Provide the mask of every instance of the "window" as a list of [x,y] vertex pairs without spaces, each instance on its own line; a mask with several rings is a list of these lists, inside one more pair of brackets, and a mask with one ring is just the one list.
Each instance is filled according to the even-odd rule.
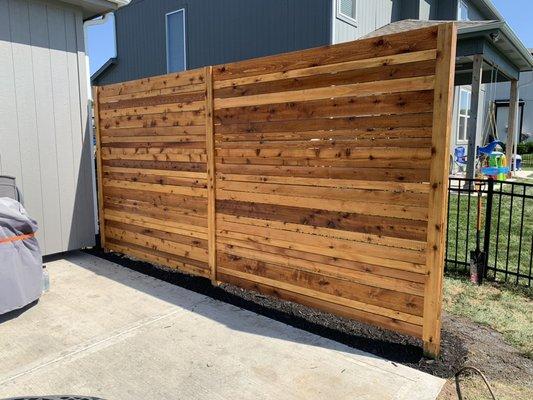
[[185,14],[184,8],[176,11],[166,14],[166,35],[167,57],[167,72],[174,72],[186,70],[186,59]]
[[461,87],[459,93],[459,108],[458,112],[457,135],[457,143],[466,143],[468,140],[467,130],[468,128],[468,123],[470,116],[471,92],[470,87]]
[[465,1],[461,0],[460,0],[458,4],[458,20],[461,21],[466,21],[470,20],[469,15],[469,11],[468,6]]
[[349,23],[354,24],[356,21],[356,0],[337,0],[337,17]]

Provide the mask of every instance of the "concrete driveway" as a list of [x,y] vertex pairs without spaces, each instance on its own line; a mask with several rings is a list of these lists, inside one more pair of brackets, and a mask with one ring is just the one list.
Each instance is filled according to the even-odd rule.
[[306,399],[377,399],[414,400],[435,398],[443,385],[443,380],[353,349],[338,343],[138,273],[84,253],[72,253],[64,258],[47,264],[51,279],[51,290],[35,305],[22,313],[0,317],[0,398],[27,395],[71,394],[88,395],[109,399]]

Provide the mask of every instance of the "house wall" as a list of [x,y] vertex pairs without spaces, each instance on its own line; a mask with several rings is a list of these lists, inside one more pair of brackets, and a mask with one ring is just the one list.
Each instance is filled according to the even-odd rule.
[[357,22],[351,23],[337,16],[337,0],[306,0],[304,8],[301,0],[135,0],[115,13],[118,63],[102,73],[94,83],[101,85],[142,78],[166,73],[165,13],[186,8],[187,68],[191,69],[207,65],[224,63],[313,47],[331,43],[339,43],[357,39],[389,23],[404,19],[433,19],[452,20],[456,18],[458,0],[360,0],[356,1],[357,13]]
[[455,20],[457,16],[457,0],[402,0],[401,2],[400,19],[410,19],[433,20]]
[[[521,74],[519,84],[519,98],[525,102],[523,120],[522,133],[533,133],[533,72],[525,72]],[[509,100],[510,96],[510,83],[502,83],[495,85],[495,89],[494,100]],[[505,140],[506,136],[505,126],[507,128],[507,118],[508,108],[500,108],[498,113],[499,137]]]
[[100,85],[142,78],[166,73],[166,52],[165,13],[184,8],[186,12],[187,67],[191,69],[208,65],[224,63],[324,45],[330,43],[331,29],[331,0],[306,0],[304,5],[302,0],[141,0],[136,0],[129,5],[118,10],[115,14],[117,38],[117,51],[118,63],[103,73],[95,83]]
[[484,20],[488,19],[486,15],[484,15],[478,7],[471,1],[466,1],[468,8],[468,16],[469,20]]
[[91,171],[91,144],[87,113],[87,90],[82,15],[81,10],[57,1],[0,0],[0,142],[0,174],[15,176],[29,214],[39,223],[40,228],[37,237],[45,255],[94,245],[94,224],[93,189]]
[[[440,20],[453,20],[457,19],[458,4],[459,0],[401,0],[401,13],[402,19]],[[495,19],[490,16],[483,13],[475,3],[471,0],[465,0],[468,6],[469,12],[468,16],[470,20],[476,20]]]
[[402,14],[401,0],[358,0],[356,3],[356,23],[350,23],[338,17],[337,12],[337,0],[332,0],[332,4],[334,20],[333,34],[332,38],[333,43],[340,43],[357,39],[377,29],[394,21],[400,20]]
[[401,0],[400,11],[400,20],[409,19],[419,19],[420,2],[421,0]]
[[457,18],[458,0],[435,0],[436,15],[435,19],[442,20],[456,20]]
[[437,13],[437,5],[438,1],[436,0],[420,0],[420,6],[419,19],[424,20],[431,20],[436,19]]
[[[476,146],[484,145],[483,140],[488,134],[490,113],[489,115],[489,99],[493,98],[494,92],[493,86],[489,84],[481,84],[478,112]],[[468,154],[468,143],[464,142],[458,141],[458,113],[459,109],[458,98],[461,87],[455,87],[454,92],[454,103],[452,127],[452,136],[450,142],[450,153],[453,157],[454,151],[457,147],[463,146]],[[438,19],[457,19],[458,0],[435,0],[437,4],[438,14]],[[469,20],[483,20],[492,19],[492,17],[483,13],[471,0],[465,0],[468,7],[468,16]]]
[[[487,127],[487,114],[488,110],[487,101],[490,89],[486,83],[481,85],[478,113],[477,130],[478,134],[476,138],[476,146],[482,145],[483,135],[484,131]],[[458,120],[459,106],[458,101],[459,97],[460,87],[458,86],[454,88],[454,103],[452,121],[452,134],[450,142],[450,153],[453,157],[454,152],[457,147],[464,147],[468,154],[468,145],[467,141],[458,141]]]

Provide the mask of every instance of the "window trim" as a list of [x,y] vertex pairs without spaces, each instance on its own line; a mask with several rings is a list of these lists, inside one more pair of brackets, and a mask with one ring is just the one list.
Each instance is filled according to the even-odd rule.
[[[457,4],[458,4],[457,13],[457,20],[460,21],[468,21],[471,19],[468,17],[469,13],[469,6],[467,2],[463,0],[459,0]],[[460,19],[461,17],[461,10],[462,6],[466,9],[467,13],[467,18],[466,20]]]
[[357,26],[357,0],[354,0],[355,4],[355,18],[352,17],[344,14],[341,11],[341,1],[339,0],[335,0],[336,2],[336,15],[337,19],[343,20],[345,22],[349,23],[350,25]]
[[[469,113],[466,115],[461,113],[461,92],[466,92],[470,94],[469,108],[471,105],[471,101],[472,91],[471,87],[467,86],[460,86],[459,89],[459,94],[457,104],[458,108],[457,110],[456,133],[456,144],[468,144],[468,124],[471,117]],[[460,119],[465,117],[465,139],[460,139]]]
[[185,72],[188,68],[187,63],[187,49],[186,26],[186,8],[182,8],[177,10],[169,12],[165,14],[165,28],[166,50],[166,67],[167,73],[171,73],[170,69],[169,56],[169,43],[168,36],[169,38],[168,16],[170,15],[182,12],[183,14],[183,27],[184,61]]

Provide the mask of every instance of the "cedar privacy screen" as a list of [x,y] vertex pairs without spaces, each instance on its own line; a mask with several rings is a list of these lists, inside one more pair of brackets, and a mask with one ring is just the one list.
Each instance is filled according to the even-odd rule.
[[193,274],[255,290],[423,339],[426,353],[435,355],[439,352],[450,127],[456,34],[453,22],[428,28],[314,49],[95,88],[95,106],[98,149],[99,201],[102,244],[106,249]]

